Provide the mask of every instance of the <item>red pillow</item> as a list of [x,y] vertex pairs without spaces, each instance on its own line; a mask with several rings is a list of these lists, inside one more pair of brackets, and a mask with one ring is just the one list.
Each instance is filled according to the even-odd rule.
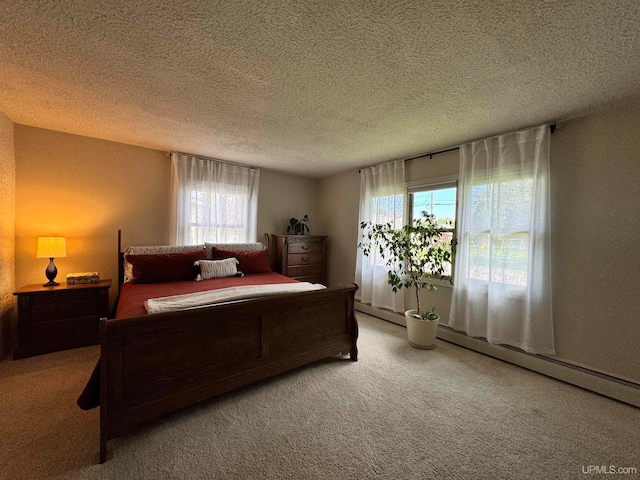
[[198,251],[163,254],[153,254],[127,255],[127,261],[132,264],[132,283],[159,283],[186,280],[194,280],[196,275],[194,263],[196,261],[205,259],[206,253],[204,249]]
[[251,251],[236,251],[224,250],[213,247],[212,252],[212,256],[214,260],[224,259],[234,257],[239,261],[238,270],[246,274],[249,273],[266,273],[272,271],[270,265],[269,258],[267,250]]

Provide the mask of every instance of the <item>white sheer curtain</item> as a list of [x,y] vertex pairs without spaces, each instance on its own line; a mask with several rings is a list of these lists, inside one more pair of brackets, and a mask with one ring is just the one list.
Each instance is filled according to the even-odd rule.
[[457,217],[458,243],[455,264],[454,286],[449,325],[474,337],[485,337],[490,343],[510,345],[532,353],[555,354],[553,330],[551,291],[549,205],[549,127],[543,126],[466,144],[461,147],[458,212]]
[[177,245],[199,244],[204,242],[221,243],[238,243],[255,242],[257,237],[257,209],[259,170],[176,153],[172,157],[172,186],[173,206],[171,218],[172,226],[172,244]]
[[[374,223],[391,223],[399,229],[405,224],[405,181],[404,160],[399,160],[361,170],[359,224],[364,221],[370,221]],[[387,275],[388,269],[374,247],[371,256],[365,257],[358,248],[356,267],[356,282],[360,287],[356,294],[356,299],[362,302],[376,307],[389,309],[395,312],[404,312],[404,295],[402,291],[394,293],[387,281]],[[358,242],[362,242],[362,230],[359,228]]]

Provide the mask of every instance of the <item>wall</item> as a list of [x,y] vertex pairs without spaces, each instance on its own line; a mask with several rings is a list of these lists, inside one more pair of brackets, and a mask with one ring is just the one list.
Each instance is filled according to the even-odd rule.
[[551,185],[553,268],[553,309],[557,354],[565,359],[640,382],[640,302],[637,295],[640,282],[640,116],[640,103],[626,106],[564,123],[551,137]]
[[0,111],[0,358],[7,355],[10,351],[15,331],[15,323],[14,298],[12,294],[15,289],[15,178],[14,123]]
[[322,208],[325,228],[324,233],[329,236],[327,247],[327,280],[328,286],[348,285],[354,282],[355,274],[356,249],[358,234],[358,216],[360,188],[360,177],[357,171],[354,171],[324,179],[320,182],[319,197]]
[[310,233],[319,235],[324,234],[324,226],[321,221],[318,202],[318,181],[314,179],[309,179],[285,174],[269,170],[261,169],[260,178],[257,232],[259,236],[258,240],[262,242],[264,233],[277,234],[285,234],[291,217],[302,218],[306,213],[310,219],[309,223]]
[[[115,299],[117,272],[117,230],[122,229],[123,245],[165,245],[169,243],[170,180],[170,159],[165,152],[16,124],[15,135],[17,182],[16,201],[16,285],[45,282],[44,272],[49,260],[35,258],[37,236],[58,235],[67,237],[67,257],[54,260],[58,269],[58,280],[63,280],[69,272],[98,270],[102,278],[112,278],[111,300]],[[258,231],[260,241],[264,232],[275,233],[283,232],[291,216],[310,215],[312,232],[320,233],[322,227],[317,210],[317,181],[261,169],[259,192]]]
[[35,258],[37,236],[64,236],[67,240],[67,257],[54,260],[59,271],[57,281],[64,281],[68,272],[99,271],[101,278],[112,278],[111,299],[116,295],[117,269],[117,230],[122,228],[124,245],[167,244],[168,240],[170,163],[162,152],[112,142],[20,125],[16,125],[16,268],[16,285],[45,282],[44,272],[49,260]]
[[[553,308],[557,355],[560,359],[598,371],[640,383],[640,350],[637,345],[640,334],[640,303],[637,299],[640,282],[640,150],[640,104],[633,104],[565,122],[551,137],[553,277]],[[342,255],[330,257],[329,269],[331,282],[349,283],[354,279],[356,234],[350,225],[357,222],[359,179],[356,171],[321,180],[320,190],[325,218],[329,222],[333,243],[341,245]],[[407,181],[439,177],[458,172],[458,151],[406,162]],[[436,307],[444,319],[448,318],[451,289],[441,286],[435,296],[426,292],[424,301]]]

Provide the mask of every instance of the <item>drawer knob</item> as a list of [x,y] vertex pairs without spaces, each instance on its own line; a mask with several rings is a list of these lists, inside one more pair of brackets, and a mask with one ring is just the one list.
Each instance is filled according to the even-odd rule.
[[304,250],[309,250],[310,246],[308,245],[301,245],[301,248]]
[[301,261],[305,262],[309,261],[309,257],[301,257]]

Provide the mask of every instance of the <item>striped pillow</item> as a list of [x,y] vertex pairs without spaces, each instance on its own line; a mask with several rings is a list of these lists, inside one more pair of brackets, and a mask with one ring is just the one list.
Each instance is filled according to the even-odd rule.
[[238,260],[235,258],[229,258],[222,260],[199,260],[194,263],[194,265],[200,272],[196,277],[197,281],[215,278],[237,276],[243,277],[245,275],[237,270]]

